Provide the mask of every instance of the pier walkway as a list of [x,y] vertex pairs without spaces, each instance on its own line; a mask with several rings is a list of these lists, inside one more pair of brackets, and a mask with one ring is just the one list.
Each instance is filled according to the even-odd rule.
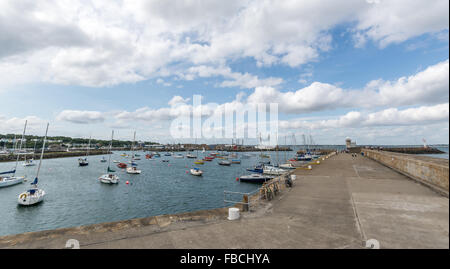
[[222,209],[148,218],[119,222],[0,237],[0,248],[64,248],[67,239],[79,240],[81,248],[272,248],[364,248],[367,239],[376,239],[382,248],[449,248],[449,200],[426,187],[372,160],[361,156],[353,157],[349,154],[339,154],[323,161],[321,165],[314,165],[312,170],[296,170],[297,179],[293,187],[253,212],[241,213],[241,219],[236,221],[226,220],[227,213],[226,209]]

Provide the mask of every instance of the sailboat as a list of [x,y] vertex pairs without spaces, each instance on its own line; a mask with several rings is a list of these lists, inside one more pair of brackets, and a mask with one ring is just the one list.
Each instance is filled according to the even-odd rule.
[[112,156],[111,151],[113,139],[114,131],[112,131],[112,136],[110,145],[109,150],[109,157],[108,161],[107,174],[105,174],[99,177],[100,182],[107,184],[117,184],[119,181],[119,177],[115,174],[112,173],[116,172],[110,168],[111,154]]
[[23,164],[23,166],[27,167],[28,166],[35,166],[34,159],[36,147],[37,139],[35,141],[33,152],[33,158],[28,160],[26,158],[26,153],[25,156],[25,160]]
[[86,157],[83,159],[84,158],[80,158],[78,159],[79,165],[80,166],[87,166],[89,163],[87,159],[88,155],[89,155],[89,151],[90,147],[91,137],[89,139],[88,148],[86,153]]
[[42,201],[43,201],[44,197],[46,194],[44,190],[43,189],[39,189],[37,185],[38,183],[38,179],[44,153],[46,140],[48,131],[49,123],[47,123],[47,126],[45,135],[42,148],[41,155],[37,172],[36,176],[33,182],[31,183],[32,187],[28,190],[19,194],[18,199],[18,203],[25,206],[30,205],[36,204]]
[[[5,187],[21,183],[25,180],[25,176],[20,177],[16,177],[15,175],[19,159],[19,154],[22,147],[23,142],[27,124],[27,121],[25,121],[24,129],[20,145],[19,153],[16,153],[17,155],[15,167],[13,170],[4,172],[0,172],[0,183],[0,187]],[[1,175],[6,175],[8,174],[12,174],[12,176],[8,176],[2,177]]]
[[136,132],[134,132],[134,135],[132,147],[131,160],[130,159],[131,166],[125,169],[128,174],[141,174],[141,170],[137,169],[137,165],[134,161],[134,147]]

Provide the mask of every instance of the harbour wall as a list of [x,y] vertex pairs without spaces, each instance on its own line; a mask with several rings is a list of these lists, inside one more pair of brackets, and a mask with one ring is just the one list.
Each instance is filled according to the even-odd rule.
[[[43,158],[46,159],[60,158],[67,157],[77,157],[84,156],[86,155],[86,151],[72,151],[68,152],[45,152]],[[0,162],[7,162],[16,161],[17,155],[11,154],[6,154],[4,155],[0,155]],[[91,150],[88,155],[99,155],[108,154],[108,150]],[[20,155],[19,160],[20,161],[26,160],[25,159],[25,155]],[[40,153],[36,153],[35,155],[35,159],[39,159],[40,157]],[[32,154],[27,154],[27,159],[28,159],[32,158]]]
[[432,158],[430,157],[422,157],[406,154],[397,153],[382,151],[367,149],[362,149],[364,156],[374,160],[403,174],[419,182],[428,186],[447,197],[449,196],[449,165],[448,160]]

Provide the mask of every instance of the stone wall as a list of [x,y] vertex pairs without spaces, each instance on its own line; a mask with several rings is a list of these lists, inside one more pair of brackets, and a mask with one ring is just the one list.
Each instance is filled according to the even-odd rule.
[[449,165],[447,160],[432,158],[421,158],[413,155],[381,151],[366,149],[362,149],[362,151],[365,156],[377,161],[409,177],[429,186],[430,187],[448,197],[449,191]]

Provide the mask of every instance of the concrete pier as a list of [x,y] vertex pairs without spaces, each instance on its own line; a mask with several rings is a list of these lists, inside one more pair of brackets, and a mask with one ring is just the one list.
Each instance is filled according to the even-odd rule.
[[367,239],[376,239],[381,248],[449,248],[449,200],[431,189],[373,160],[362,156],[354,157],[350,154],[339,154],[320,162],[311,170],[299,169],[295,170],[296,179],[293,188],[284,190],[271,201],[265,201],[254,211],[242,212],[239,220],[228,221],[226,208],[100,224],[71,228],[29,233],[0,237],[0,248],[64,248],[68,239],[78,239],[81,248],[275,248],[365,248]]

